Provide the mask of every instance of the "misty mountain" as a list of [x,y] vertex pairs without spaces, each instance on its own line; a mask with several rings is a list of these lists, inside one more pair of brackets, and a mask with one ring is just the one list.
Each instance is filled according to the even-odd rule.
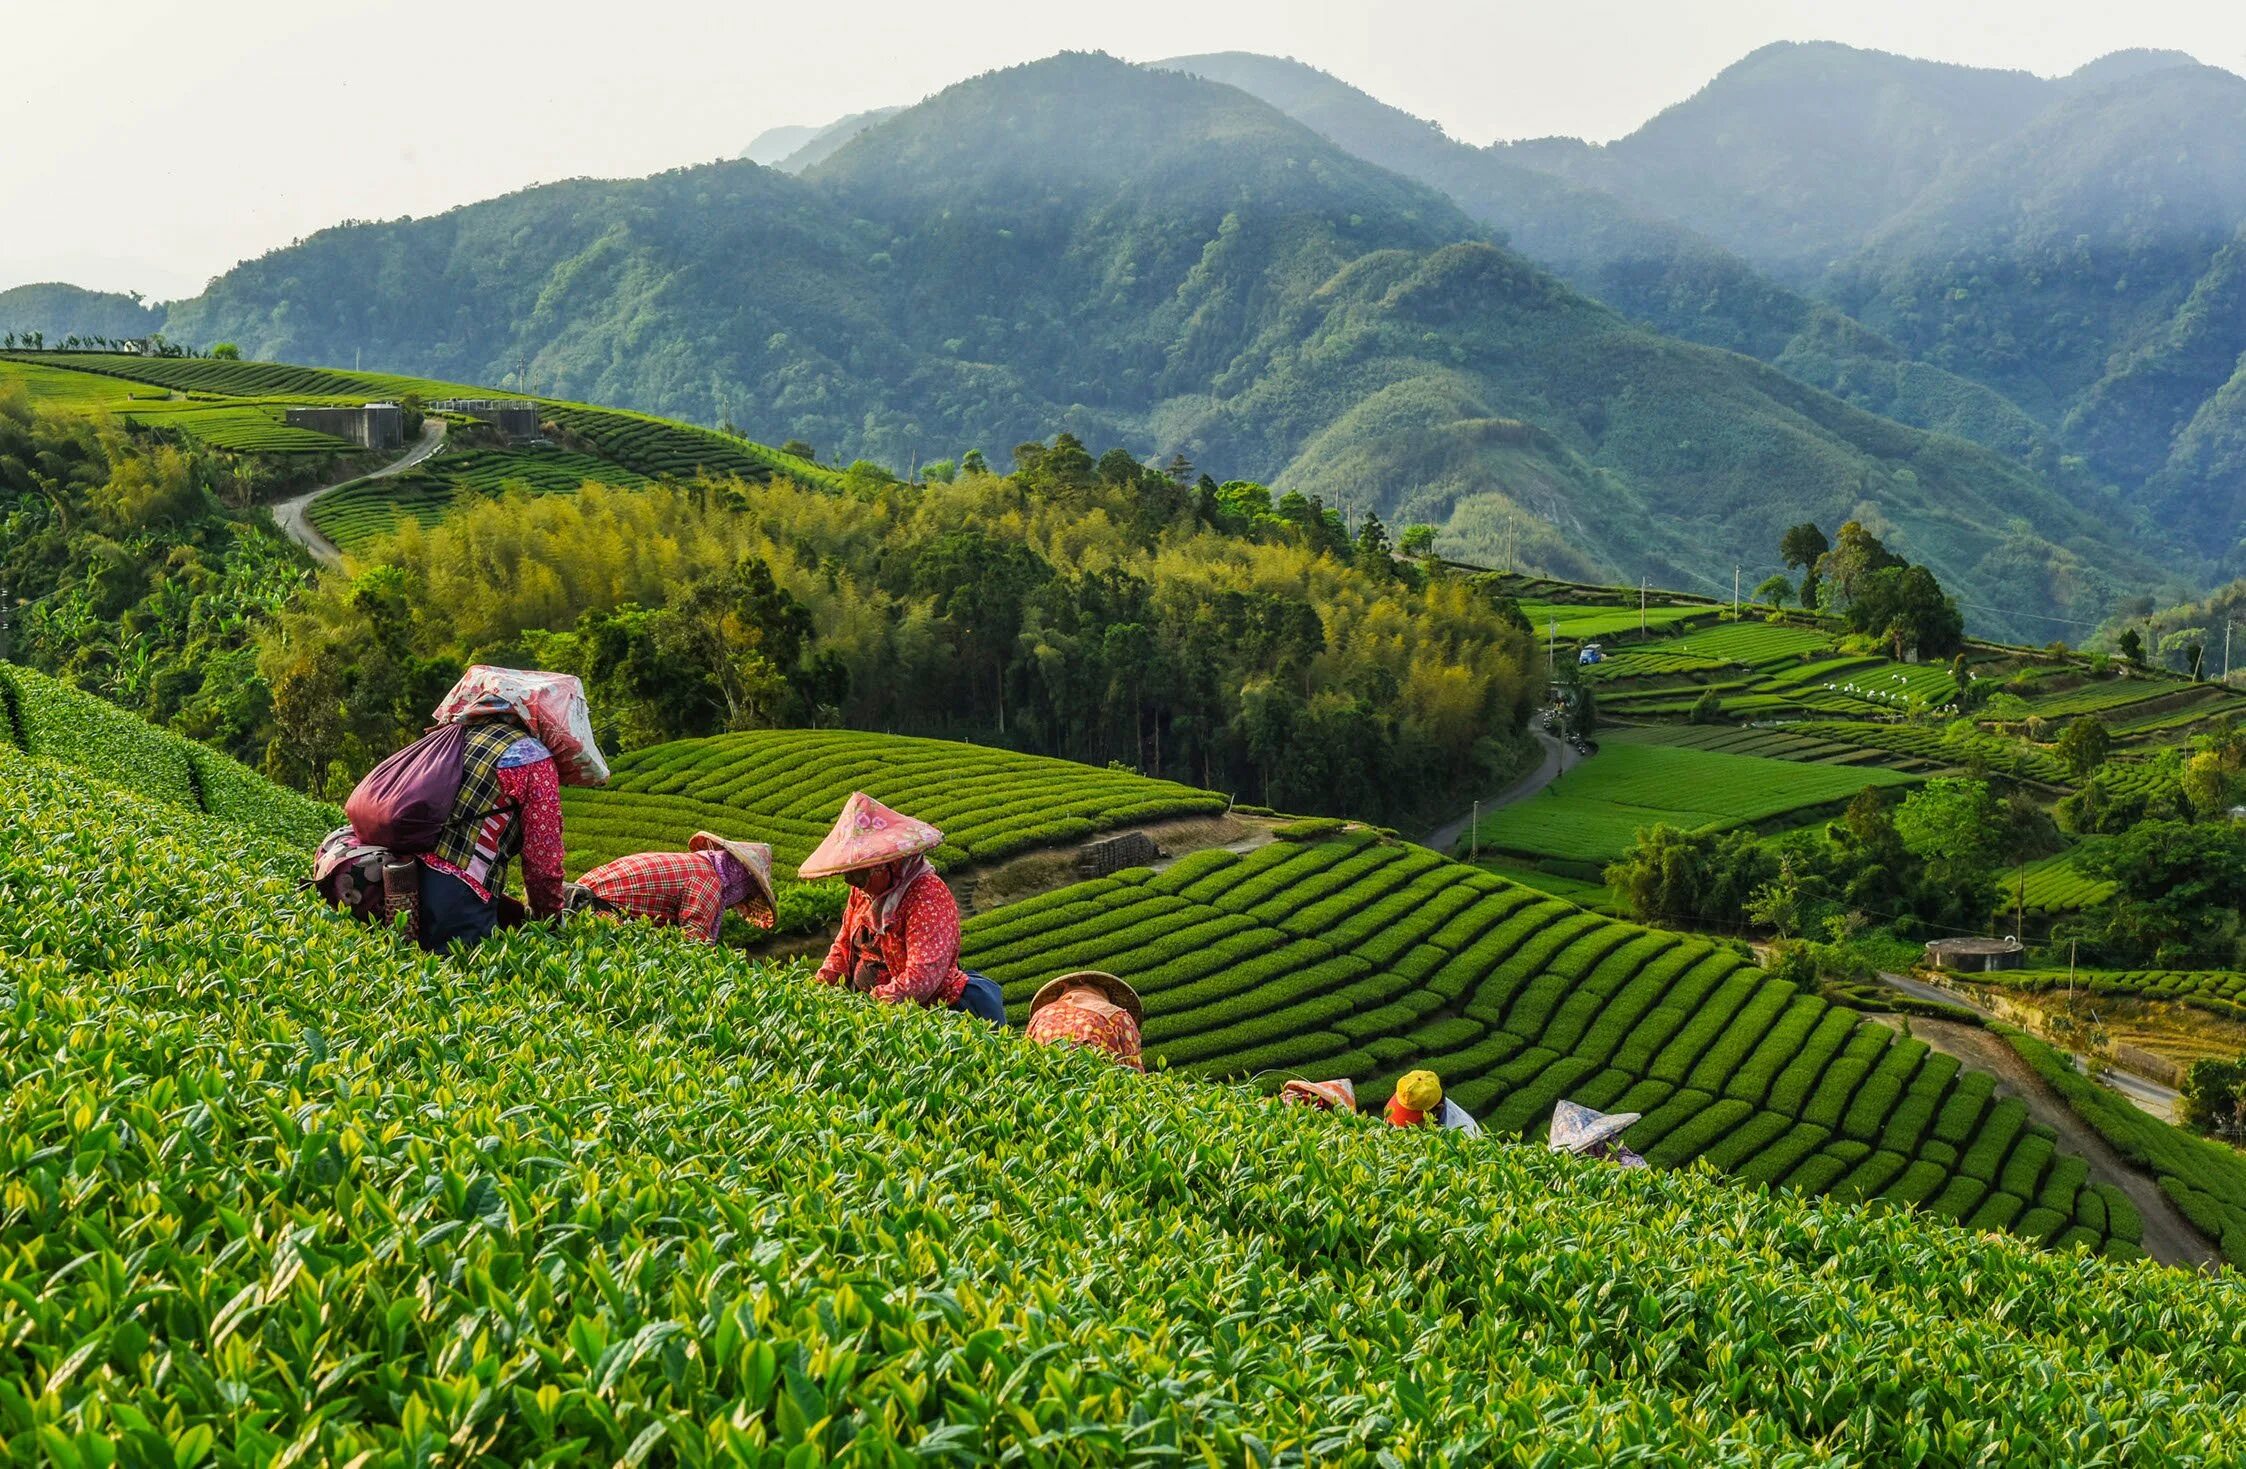
[[742,157],[796,174],[825,159],[860,133],[904,109],[893,106],[860,111],[821,126],[776,128],[759,135]]
[[0,333],[42,333],[52,345],[72,335],[136,339],[163,328],[163,309],[145,303],[136,295],[93,291],[63,283],[41,283],[0,290]]
[[[2119,487],[2149,515],[2184,527],[2198,551],[2246,566],[2246,485],[2241,485],[2246,314],[2238,309],[2239,240],[2246,227],[2246,80],[2170,51],[2117,52],[2062,78],[1944,65],[1821,43],[1766,46],[1721,73],[1697,94],[1608,146],[1551,138],[1476,150],[1391,126],[1378,148],[1337,128],[1333,136],[1432,183],[1585,289],[1664,331],[1745,351],[1876,411],[2008,449],[2057,479],[2086,474]],[[1577,192],[1538,197],[1519,181],[1519,170],[1540,171]],[[1467,160],[1486,153],[1514,169],[1471,176]],[[1585,192],[1614,201],[1593,210]]]
[[1821,301],[1781,285],[1745,260],[1677,223],[1644,213],[1609,193],[1563,180],[1511,159],[1503,149],[1472,147],[1326,73],[1295,61],[1235,52],[1178,58],[1155,64],[1233,85],[1274,105],[1352,153],[1437,188],[1511,245],[1587,293],[1657,331],[1756,357],[1860,407],[1918,426],[1975,440],[2056,472],[2059,460],[2052,436],[2035,420],[1986,386],[1925,363]]
[[[1493,241],[1449,196],[1360,158],[1237,88],[1095,56],[1067,55],[964,82],[855,135],[799,178],[739,161],[633,181],[552,184],[425,219],[339,227],[240,267],[172,314],[174,337],[235,340],[257,356],[372,363],[475,381],[509,380],[520,356],[540,391],[606,400],[704,421],[730,417],[765,438],[803,437],[829,456],[906,464],[979,446],[989,452],[1060,429],[1155,457],[1182,451],[1220,475],[1257,478],[1401,521],[1437,523],[1452,552],[1574,574],[1728,589],[1733,565],[1766,570],[1785,524],[1861,516],[1984,608],[2094,616],[2122,591],[2162,581],[2163,542],[2118,508],[1979,447],[1878,418],[1749,359],[1649,332]],[[2025,635],[2034,624],[1975,611],[1976,624]]]
[[763,130],[737,157],[766,166],[774,166],[826,130],[821,126],[799,125],[782,125]]
[[1723,71],[1694,96],[1665,110],[1624,138],[1603,146],[1556,138],[1513,143],[1499,150],[1525,165],[1600,189],[1694,230],[1793,285],[1810,287],[1952,168],[2012,133],[2052,103],[2059,84],[2025,73],[1928,62],[1829,43],[1777,43],[1759,49]]

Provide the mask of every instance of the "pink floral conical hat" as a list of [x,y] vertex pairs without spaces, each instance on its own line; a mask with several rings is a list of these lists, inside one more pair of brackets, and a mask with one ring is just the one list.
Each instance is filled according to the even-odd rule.
[[864,793],[851,794],[831,832],[799,868],[798,878],[808,881],[881,864],[928,851],[943,842],[942,833],[934,827],[894,811]]

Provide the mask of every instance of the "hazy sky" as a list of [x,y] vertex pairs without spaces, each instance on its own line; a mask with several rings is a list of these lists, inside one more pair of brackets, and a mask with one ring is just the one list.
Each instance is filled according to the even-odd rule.
[[506,4],[386,4],[365,0],[0,0],[11,63],[0,105],[0,287],[53,278],[167,298],[191,293],[231,264],[340,220],[425,214],[536,182],[575,176],[628,176],[739,153],[760,130],[918,98],[973,73],[1075,48],[1146,61],[1191,52],[1245,48],[1309,61],[1470,141],[1561,133],[1611,139],[1693,92],[1729,62],[1773,39],[1828,39],[1924,57],[2056,74],[2124,46],[2171,47],[2246,73],[2246,2],[2230,0],[1570,0],[1136,0],[1092,6],[1037,0],[865,0],[790,5],[544,0]]

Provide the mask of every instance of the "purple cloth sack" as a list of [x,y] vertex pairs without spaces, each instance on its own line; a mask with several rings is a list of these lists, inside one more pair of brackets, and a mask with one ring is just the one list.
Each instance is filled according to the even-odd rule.
[[462,723],[444,724],[381,762],[359,782],[344,805],[347,817],[360,842],[389,849],[392,854],[423,854],[434,850],[451,817],[463,781],[466,729]]

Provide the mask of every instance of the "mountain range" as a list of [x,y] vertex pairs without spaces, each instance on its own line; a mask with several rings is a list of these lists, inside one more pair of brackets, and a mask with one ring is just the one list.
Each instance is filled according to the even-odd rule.
[[1599,148],[1565,139],[1473,148],[1310,67],[1260,56],[1203,56],[1140,67],[1074,54],[967,80],[919,104],[760,137],[747,159],[625,181],[571,180],[421,219],[338,227],[238,267],[164,315],[168,335],[268,356],[382,366],[532,387],[809,440],[827,457],[912,462],[1049,435],[1059,429],[1444,529],[1447,550],[1569,575],[1721,588],[1739,563],[1758,579],[1785,524],[1862,518],[1961,592],[1979,629],[2040,641],[2136,592],[2197,589],[2236,559],[2246,506],[2245,245],[2245,81],[2170,53],[2125,53],[2056,81],[1816,45],[1766,47],[1630,136]]

